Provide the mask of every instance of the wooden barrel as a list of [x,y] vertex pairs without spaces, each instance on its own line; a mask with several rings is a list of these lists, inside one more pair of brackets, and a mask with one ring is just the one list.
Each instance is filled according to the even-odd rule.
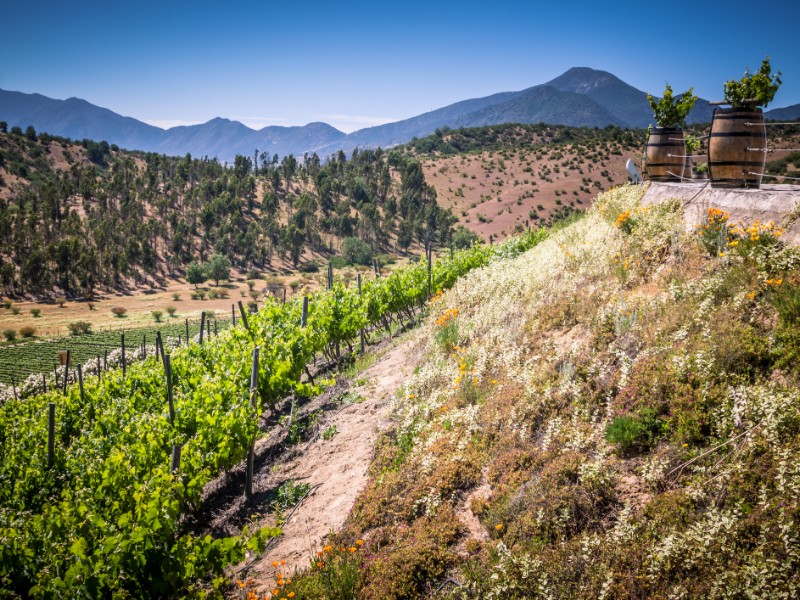
[[709,142],[709,173],[712,187],[723,188],[741,188],[745,187],[758,188],[762,179],[761,175],[764,171],[766,159],[766,134],[762,110],[751,111],[718,108],[714,111]]
[[651,181],[680,181],[680,176],[684,173],[686,151],[683,132],[681,128],[652,128],[646,148],[646,171]]

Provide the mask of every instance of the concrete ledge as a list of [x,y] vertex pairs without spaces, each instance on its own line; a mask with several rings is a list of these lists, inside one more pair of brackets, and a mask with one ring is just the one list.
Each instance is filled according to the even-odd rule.
[[708,181],[672,183],[651,182],[642,200],[643,205],[655,204],[668,199],[676,198],[683,201],[686,230],[693,230],[695,225],[705,221],[709,206],[728,212],[730,221],[735,222],[742,221],[746,226],[757,219],[762,222],[774,221],[778,226],[786,229],[783,240],[794,245],[800,244],[800,186],[780,184],[762,185],[760,189],[716,189],[711,187]]

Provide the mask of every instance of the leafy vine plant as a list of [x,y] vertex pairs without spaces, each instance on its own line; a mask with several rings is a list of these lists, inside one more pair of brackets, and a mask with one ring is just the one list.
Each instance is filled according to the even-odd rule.
[[724,98],[734,109],[755,111],[759,107],[765,108],[774,98],[782,82],[780,71],[773,74],[770,63],[770,58],[768,55],[762,62],[760,69],[754,75],[748,68],[740,80],[729,80],[724,85]]
[[668,82],[666,84],[664,92],[660,100],[649,94],[648,93],[647,99],[653,111],[657,126],[661,128],[672,127],[680,127],[684,124],[685,120],[698,98],[693,93],[693,88],[689,88],[686,92],[674,97],[672,88]]

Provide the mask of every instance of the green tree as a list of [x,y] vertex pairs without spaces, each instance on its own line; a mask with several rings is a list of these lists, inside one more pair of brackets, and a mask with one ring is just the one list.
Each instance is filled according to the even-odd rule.
[[193,260],[188,266],[186,276],[188,282],[197,288],[199,284],[205,282],[207,278],[206,273],[202,265]]
[[365,242],[359,238],[355,237],[347,237],[343,243],[342,256],[348,264],[370,265],[372,261],[372,248]]
[[207,264],[207,274],[209,278],[214,280],[216,285],[219,286],[219,281],[230,279],[231,262],[227,257],[218,253],[212,255]]
[[453,235],[452,242],[453,247],[457,249],[463,249],[470,248],[473,244],[478,242],[480,238],[477,234],[467,229],[463,226],[459,226]]

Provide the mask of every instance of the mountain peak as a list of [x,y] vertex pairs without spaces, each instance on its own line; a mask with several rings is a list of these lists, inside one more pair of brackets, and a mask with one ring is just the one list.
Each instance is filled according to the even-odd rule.
[[587,67],[573,67],[558,77],[545,84],[565,92],[570,92],[583,94],[587,94],[601,87],[618,82],[624,83],[611,73],[605,71],[597,70]]

